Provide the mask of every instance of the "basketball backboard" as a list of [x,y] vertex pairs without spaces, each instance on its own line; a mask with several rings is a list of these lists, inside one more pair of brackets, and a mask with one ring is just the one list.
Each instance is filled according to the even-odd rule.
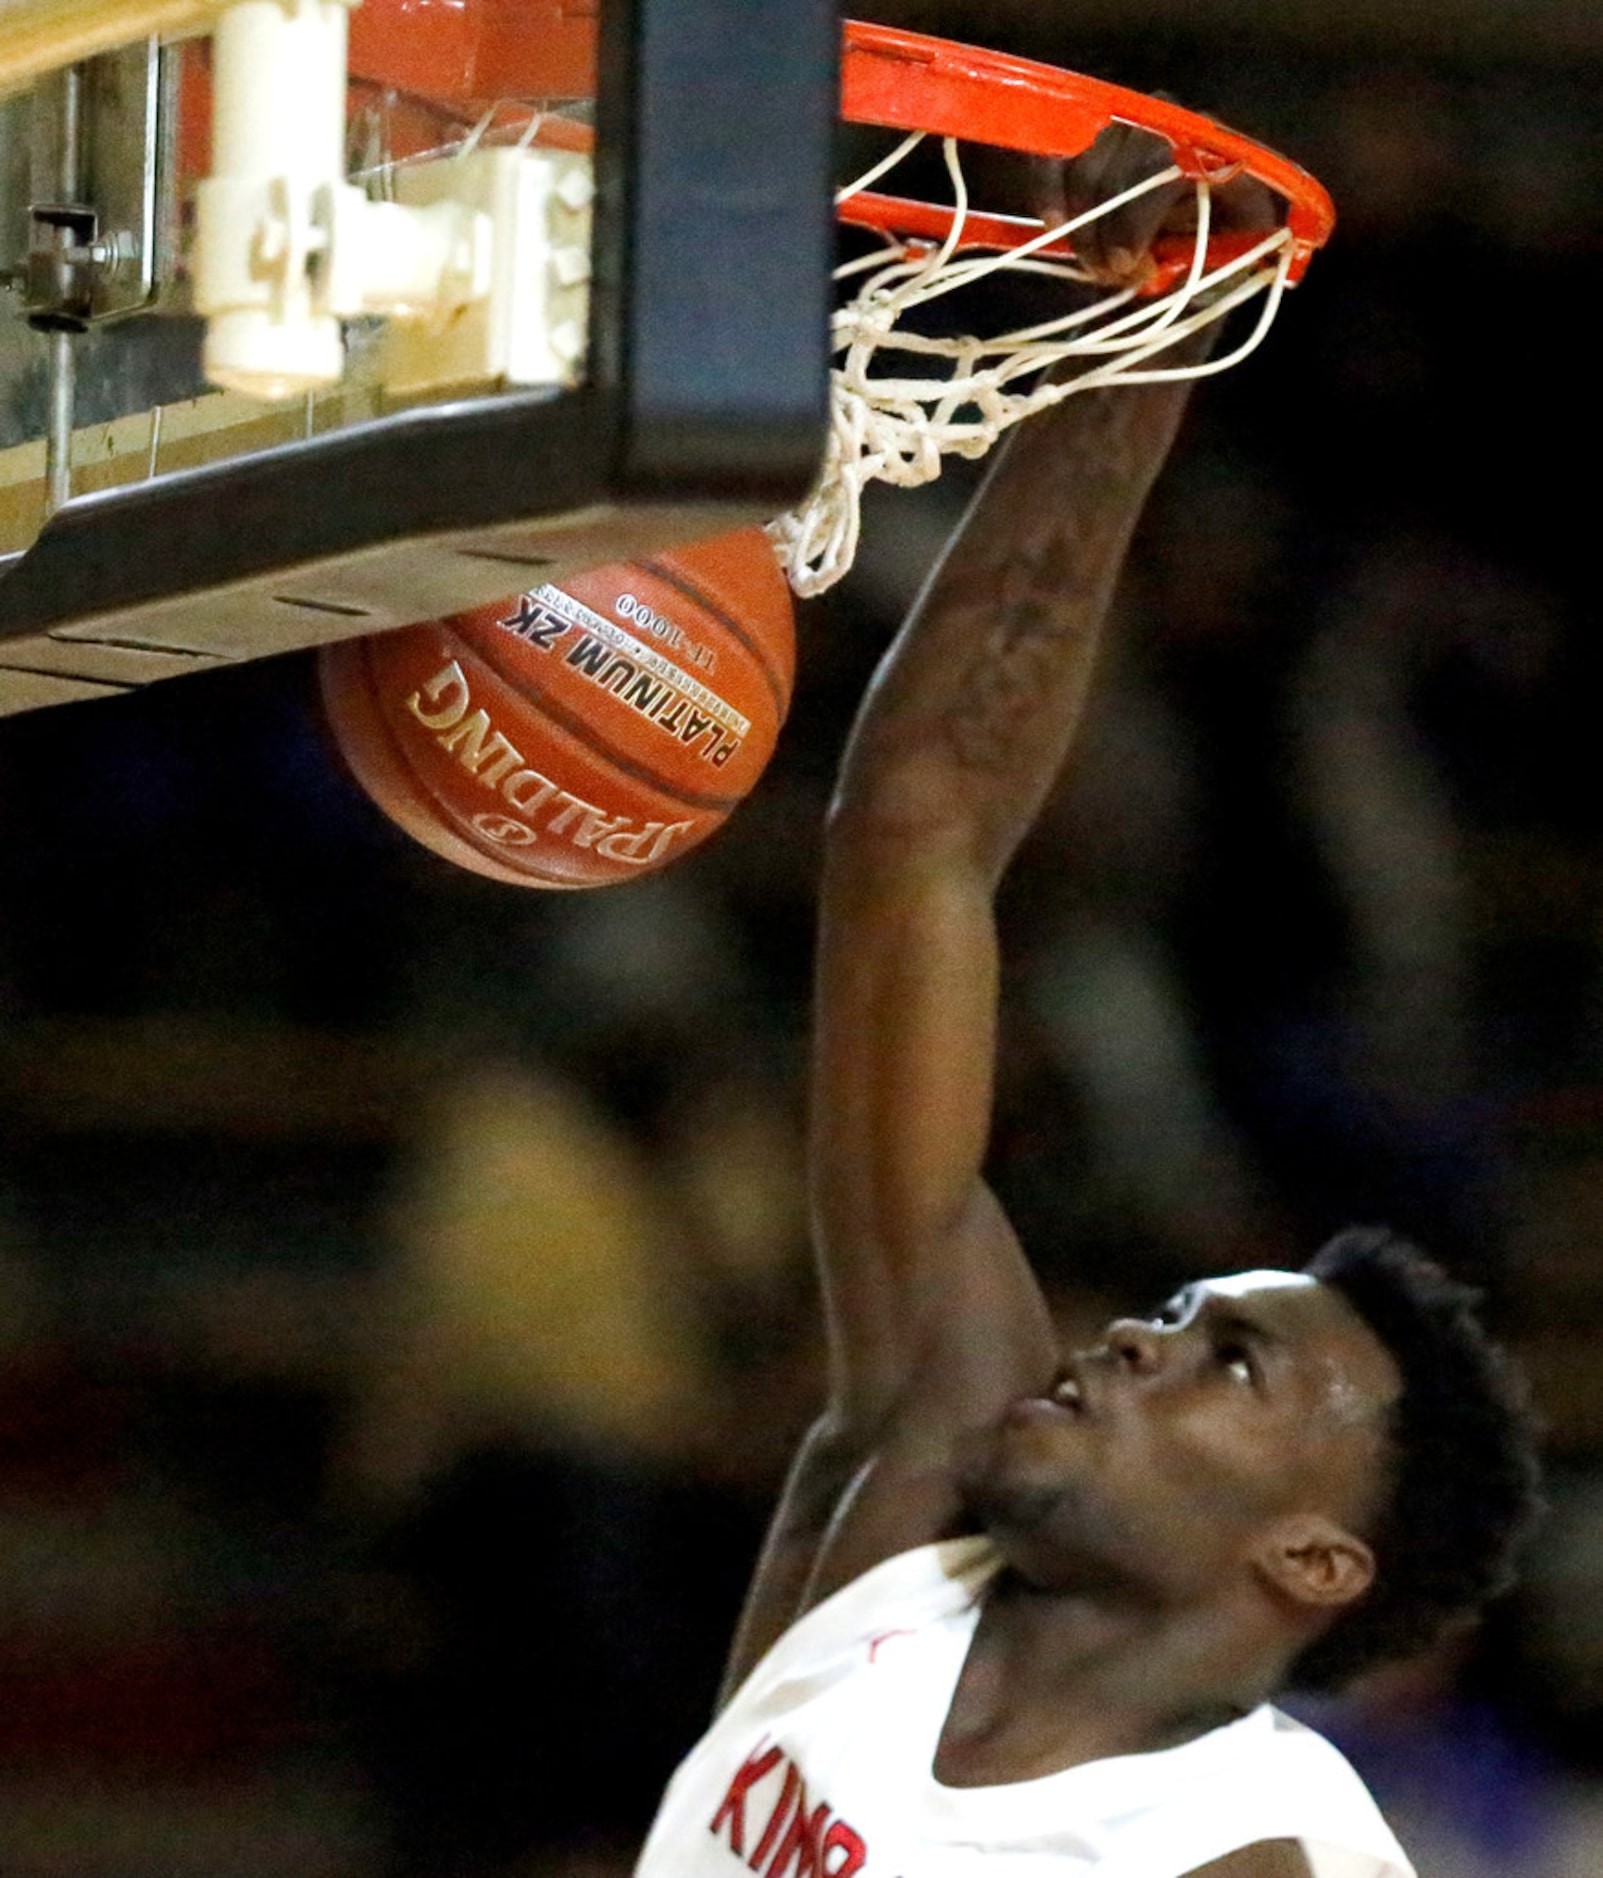
[[[487,0],[466,7],[411,0],[366,0],[351,24],[349,153],[418,105],[452,125],[459,153],[503,106],[483,144],[528,148],[538,106],[594,132],[587,333],[570,382],[465,381],[420,395],[363,375],[376,319],[345,321],[346,382],[265,405],[204,382],[199,331],[172,261],[194,243],[176,224],[197,131],[194,50],[132,48],[85,65],[64,117],[59,75],[47,73],[0,107],[0,262],[13,279],[0,440],[0,714],[110,695],[157,679],[373,632],[485,603],[530,581],[768,517],[805,492],[822,450],[828,401],[832,148],[838,98],[839,14],[826,0]],[[34,11],[33,0],[9,0],[0,18],[0,73],[9,32]],[[44,518],[65,467],[69,498]],[[63,423],[62,371],[78,402]],[[368,195],[389,204],[395,190],[369,179]],[[73,275],[99,242],[98,272]],[[526,57],[545,32],[544,63]]]

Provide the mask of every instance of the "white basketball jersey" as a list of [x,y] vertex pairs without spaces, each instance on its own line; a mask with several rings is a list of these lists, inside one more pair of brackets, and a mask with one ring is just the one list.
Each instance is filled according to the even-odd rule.
[[1413,1869],[1354,1770],[1324,1738],[1268,1706],[1176,1748],[1079,1765],[1044,1777],[994,1787],[951,1788],[933,1778],[933,1759],[997,1555],[983,1537],[923,1547],[883,1562],[800,1619],[765,1657],[670,1782],[635,1878],[740,1878],[741,1868],[771,1878],[986,1878],[1177,1878],[1231,1851],[1263,1840],[1300,1840],[1317,1878],[1411,1878]]

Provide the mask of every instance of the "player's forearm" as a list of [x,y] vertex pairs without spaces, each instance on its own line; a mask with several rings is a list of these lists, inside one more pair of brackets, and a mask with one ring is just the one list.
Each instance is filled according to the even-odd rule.
[[874,842],[936,827],[961,835],[976,865],[998,876],[1035,815],[1065,756],[1086,695],[1099,637],[1134,525],[1178,426],[1187,387],[1167,384],[1078,394],[1019,429],[989,476],[960,532],[875,679],[851,740],[836,797],[833,840]]

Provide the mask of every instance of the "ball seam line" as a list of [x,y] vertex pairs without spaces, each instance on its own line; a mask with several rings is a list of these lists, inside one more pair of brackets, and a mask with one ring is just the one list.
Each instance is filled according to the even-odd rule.
[[780,725],[788,715],[788,700],[765,650],[728,611],[725,607],[669,563],[652,559],[644,559],[637,563],[703,609],[720,624],[746,652],[769,688]]

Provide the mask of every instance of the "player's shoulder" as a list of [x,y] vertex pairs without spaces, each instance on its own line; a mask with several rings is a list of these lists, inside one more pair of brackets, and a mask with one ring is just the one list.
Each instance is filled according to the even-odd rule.
[[874,1627],[892,1619],[911,1628],[971,1607],[999,1566],[998,1554],[986,1536],[978,1534],[929,1542],[896,1552],[865,1568],[806,1612],[780,1642],[798,1639],[802,1647],[830,1635],[850,1642],[865,1626]]
[[995,1550],[982,1534],[932,1542],[895,1553],[857,1575],[799,1616],[760,1659],[729,1704],[734,1708],[755,1691],[766,1691],[800,1673],[811,1680],[835,1666],[849,1667],[880,1639],[909,1637],[970,1610],[999,1565]]
[[1408,1860],[1355,1771],[1336,1748],[1312,1730],[1267,1705],[1172,1748],[1087,1763],[1013,1792],[1009,1826],[1047,1838],[1072,1814],[1077,1831],[1106,1849],[1109,1873],[1161,1874],[1174,1878],[1205,1872],[1209,1878],[1414,1878]]
[[1178,1751],[1166,1802],[1153,1811],[1152,1830],[1183,1833],[1192,1853],[1183,1869],[1218,1878],[1340,1878],[1361,1872],[1368,1878],[1413,1878],[1412,1866],[1360,1775],[1336,1746],[1310,1726],[1279,1709],[1267,1705]]
[[877,1618],[892,1610],[911,1620],[922,1616],[934,1619],[971,1605],[999,1568],[1000,1559],[990,1540],[981,1533],[927,1542],[894,1552],[859,1572],[809,1611],[793,1630],[817,1620],[817,1629],[832,1627],[848,1633],[865,1618]]
[[1285,1839],[1253,1843],[1193,1869],[1185,1878],[1314,1878],[1313,1866],[1300,1842]]

